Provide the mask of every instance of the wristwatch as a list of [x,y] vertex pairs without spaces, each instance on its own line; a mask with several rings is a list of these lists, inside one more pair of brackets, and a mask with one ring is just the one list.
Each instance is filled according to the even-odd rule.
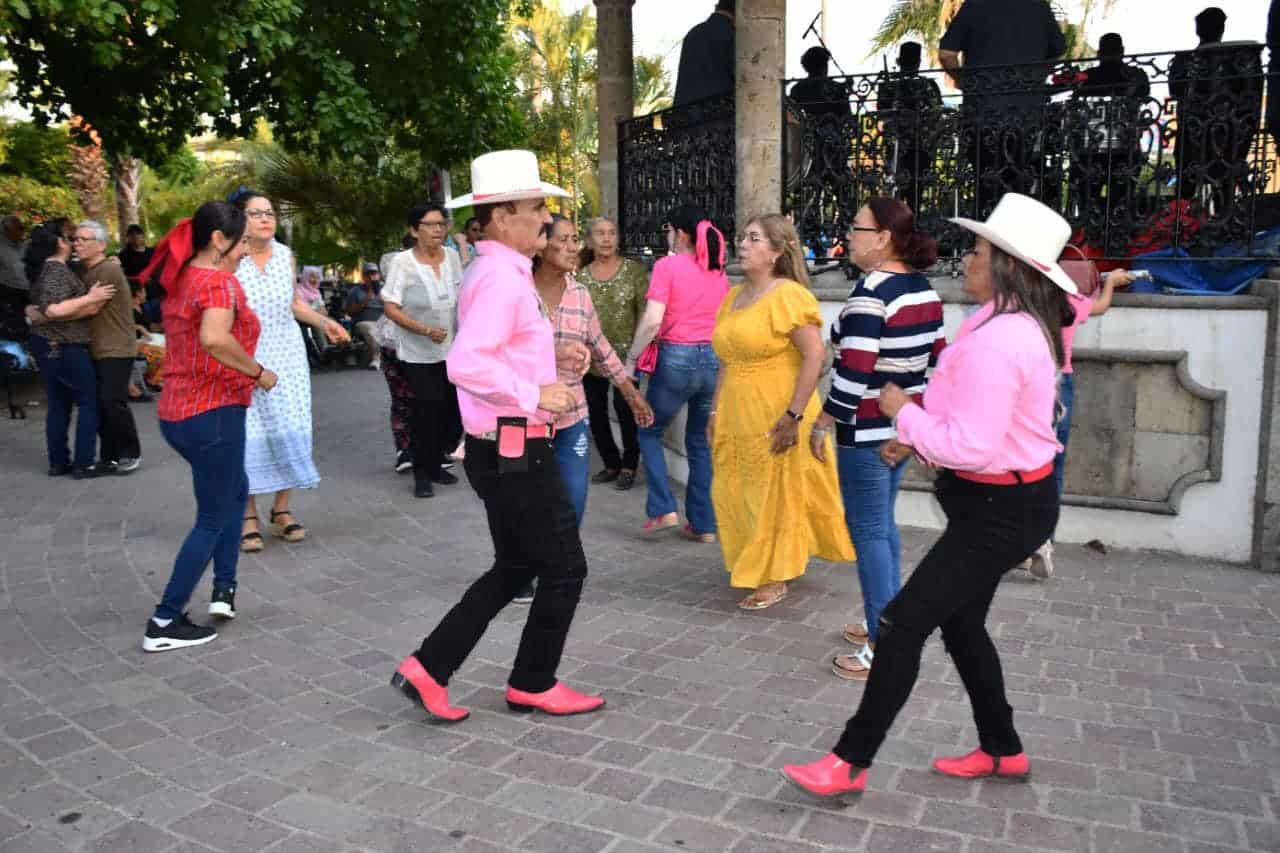
[[794,412],[788,408],[785,413],[785,414],[798,423],[803,420],[803,414],[799,414]]

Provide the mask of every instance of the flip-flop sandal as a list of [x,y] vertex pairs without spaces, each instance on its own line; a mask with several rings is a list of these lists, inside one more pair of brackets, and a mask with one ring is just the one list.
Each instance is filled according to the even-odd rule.
[[843,636],[846,641],[856,645],[865,645],[869,639],[869,633],[867,622],[864,620],[857,623],[846,624],[843,630]]
[[[240,550],[244,553],[256,553],[263,550],[265,542],[260,532],[255,531],[242,534],[240,541]],[[244,517],[243,521],[251,521],[258,522],[258,516],[254,516]]]
[[869,677],[874,654],[870,647],[865,645],[858,651],[851,655],[836,655],[832,660],[832,669],[835,675],[845,680],[858,681],[866,681]]
[[289,510],[281,511],[271,510],[271,530],[273,535],[288,542],[296,542],[301,541],[305,538],[306,532],[305,527],[295,521],[288,524],[280,524],[275,521],[276,517],[292,515]]
[[775,596],[764,598],[760,597],[755,591],[738,603],[739,609],[750,611],[757,611],[769,608],[777,604],[787,597],[787,589],[784,585],[781,591]]

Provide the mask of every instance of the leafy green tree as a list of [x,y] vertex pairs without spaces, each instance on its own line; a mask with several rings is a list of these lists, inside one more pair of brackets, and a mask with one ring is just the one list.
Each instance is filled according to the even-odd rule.
[[45,124],[68,112],[80,115],[99,132],[115,178],[121,229],[135,220],[140,159],[159,164],[209,121],[220,135],[246,135],[260,117],[270,120],[281,143],[298,152],[350,160],[358,155],[373,163],[394,143],[438,164],[460,162],[480,151],[509,145],[521,136],[520,118],[513,106],[512,54],[503,46],[511,0],[470,0],[463,8],[451,0],[383,0],[354,9],[347,0],[132,0],[0,0],[0,34],[13,65],[18,100]]
[[8,126],[5,130],[7,147],[5,159],[0,168],[0,172],[23,176],[46,186],[65,188],[69,186],[68,174],[71,167],[72,156],[68,131],[65,126],[47,126],[38,123],[22,122]]

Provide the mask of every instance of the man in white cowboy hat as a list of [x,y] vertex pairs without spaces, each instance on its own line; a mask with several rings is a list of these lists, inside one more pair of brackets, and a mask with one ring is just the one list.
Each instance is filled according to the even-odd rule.
[[830,754],[810,764],[784,766],[784,776],[804,790],[823,797],[844,797],[865,790],[869,768],[896,717],[913,691],[926,638],[938,629],[972,703],[979,747],[965,755],[936,759],[935,772],[964,781],[994,776],[999,781],[1025,781],[1031,772],[1005,691],[1000,658],[984,624],[1001,577],[1049,537],[1059,515],[1059,499],[1052,466],[1059,447],[1052,422],[1058,369],[1063,359],[1062,329],[1076,285],[1056,262],[1072,231],[1065,219],[1026,195],[1006,194],[986,222],[951,220],[978,236],[974,251],[966,257],[965,288],[982,306],[961,327],[942,355],[920,406],[891,382],[881,390],[879,408],[896,422],[899,442],[939,469],[936,494],[948,524],[899,593],[881,613],[875,663],[858,709]]
[[484,154],[472,163],[472,193],[450,202],[451,209],[471,205],[484,233],[478,256],[464,274],[458,305],[459,329],[447,359],[449,379],[457,386],[462,420],[467,434],[464,466],[470,483],[484,503],[495,551],[494,566],[474,583],[415,652],[402,661],[391,684],[441,721],[462,721],[470,712],[449,705],[447,685],[497,614],[536,577],[538,584],[505,694],[510,710],[565,715],[597,710],[604,698],[581,694],[556,680],[556,671],[588,568],[573,511],[559,475],[552,446],[554,415],[574,406],[573,393],[558,380],[553,329],[534,287],[530,261],[544,224],[550,221],[546,198],[568,196],[564,190],[540,180],[534,153],[511,149]]

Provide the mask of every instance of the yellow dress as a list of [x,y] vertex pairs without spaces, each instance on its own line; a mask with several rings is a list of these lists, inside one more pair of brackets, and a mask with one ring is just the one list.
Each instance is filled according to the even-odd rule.
[[790,405],[802,360],[788,335],[802,325],[822,326],[818,302],[809,290],[795,281],[784,281],[755,303],[736,311],[732,306],[741,288],[733,287],[718,310],[713,345],[724,375],[717,406],[712,454],[713,474],[711,493],[726,567],[733,587],[754,589],[766,583],[791,580],[803,574],[811,555],[830,561],[853,561],[855,553],[845,523],[834,450],[828,435],[825,465],[817,461],[809,447],[810,431],[821,410],[816,391],[805,406],[798,444],[779,456],[771,453],[768,432]]

